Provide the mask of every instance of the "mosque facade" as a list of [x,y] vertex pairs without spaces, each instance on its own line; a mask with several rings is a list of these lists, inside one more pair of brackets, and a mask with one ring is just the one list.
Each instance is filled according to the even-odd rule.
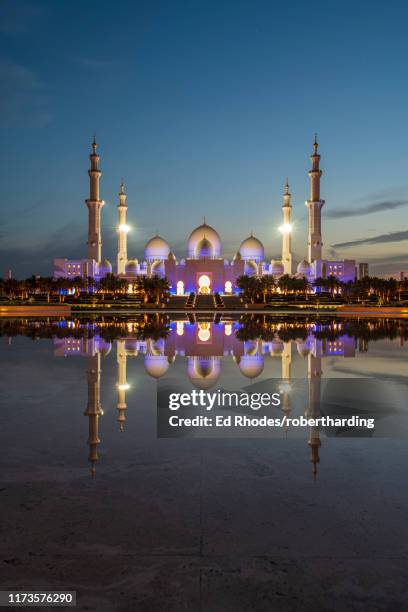
[[187,256],[178,260],[166,240],[157,234],[146,243],[142,262],[128,257],[127,242],[127,198],[123,181],[119,193],[117,235],[118,233],[117,258],[115,270],[110,261],[102,257],[102,236],[101,213],[104,203],[100,196],[100,158],[94,138],[90,157],[91,166],[88,172],[90,180],[90,196],[85,201],[88,211],[88,249],[87,258],[72,260],[65,258],[54,259],[54,278],[90,277],[98,281],[112,271],[131,282],[142,276],[157,275],[168,279],[173,294],[184,295],[194,292],[200,294],[231,294],[238,291],[236,283],[238,277],[242,275],[257,276],[270,275],[277,279],[286,274],[296,277],[305,277],[311,282],[317,278],[332,276],[344,282],[356,280],[356,262],[352,260],[327,260],[322,257],[323,242],[321,217],[325,201],[321,199],[320,191],[321,169],[316,137],[311,157],[310,184],[310,197],[306,202],[308,216],[307,257],[294,266],[291,241],[292,233],[292,207],[288,181],[284,188],[282,208],[283,223],[280,229],[282,237],[281,248],[281,259],[266,261],[264,244],[252,234],[243,240],[231,261],[222,257],[222,242],[218,232],[205,221],[191,232],[187,242]]

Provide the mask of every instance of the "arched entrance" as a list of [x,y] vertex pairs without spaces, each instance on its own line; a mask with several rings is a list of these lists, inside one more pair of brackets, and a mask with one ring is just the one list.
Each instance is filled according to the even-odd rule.
[[210,277],[206,274],[203,274],[199,276],[198,281],[198,293],[201,294],[210,294],[211,292],[211,281]]
[[184,295],[184,282],[180,280],[180,281],[177,282],[177,295]]

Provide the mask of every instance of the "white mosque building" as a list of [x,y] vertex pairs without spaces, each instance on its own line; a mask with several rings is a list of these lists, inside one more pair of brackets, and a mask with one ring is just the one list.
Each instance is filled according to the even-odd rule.
[[[127,246],[127,234],[129,230],[126,218],[127,212],[126,195],[123,181],[120,187],[118,209],[118,242],[116,274],[131,281],[142,275],[156,275],[168,278],[172,293],[182,295],[192,292],[229,294],[237,292],[236,279],[243,274],[254,276],[271,275],[276,279],[285,274],[307,278],[310,282],[319,277],[333,276],[344,282],[356,279],[356,262],[352,260],[333,261],[322,258],[322,245],[321,213],[325,202],[320,196],[320,181],[322,173],[316,137],[311,158],[312,166],[309,172],[310,182],[310,199],[306,201],[309,216],[308,225],[307,258],[300,261],[295,270],[291,250],[292,216],[291,196],[287,180],[284,188],[282,211],[283,215],[281,254],[281,260],[265,261],[264,247],[261,241],[252,234],[242,241],[232,261],[222,258],[222,242],[218,232],[205,221],[191,232],[187,242],[187,257],[178,260],[165,239],[158,235],[151,238],[145,246],[143,262],[128,257]],[[100,157],[97,151],[97,144],[94,138],[90,155],[91,167],[88,172],[90,179],[90,196],[85,202],[88,209],[88,249],[87,258],[73,260],[61,258],[54,259],[54,278],[92,277],[97,280],[114,271],[111,262],[102,258],[102,237],[101,212],[104,202],[100,196],[100,182],[101,172],[99,168]]]

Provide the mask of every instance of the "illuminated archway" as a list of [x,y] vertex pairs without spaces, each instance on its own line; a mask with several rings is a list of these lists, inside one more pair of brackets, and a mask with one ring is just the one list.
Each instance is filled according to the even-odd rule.
[[199,277],[198,282],[199,290],[197,291],[201,294],[209,294],[211,291],[211,280],[209,276],[205,274],[203,274]]
[[211,326],[209,322],[203,322],[198,324],[197,332],[198,338],[201,342],[208,342],[211,338]]
[[180,281],[177,282],[177,295],[184,295],[184,282],[180,280]]
[[232,282],[230,281],[226,281],[225,284],[225,293],[228,294],[232,293]]

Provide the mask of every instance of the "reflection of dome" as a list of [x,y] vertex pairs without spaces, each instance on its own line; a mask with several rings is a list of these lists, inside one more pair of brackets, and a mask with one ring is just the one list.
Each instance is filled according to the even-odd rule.
[[145,369],[148,374],[154,378],[159,378],[164,375],[167,371],[169,367],[169,361],[165,355],[160,355],[146,354],[144,359],[144,363]]
[[311,267],[309,263],[304,259],[299,263],[297,267],[297,271],[299,274],[308,275],[311,273]]
[[100,353],[103,356],[107,356],[110,352],[112,347],[111,342],[107,341],[100,337],[96,337],[95,340],[95,346],[96,352]]
[[212,252],[211,257],[220,257],[221,253],[221,239],[217,232],[210,226],[204,223],[192,231],[188,240],[188,256],[192,258],[199,256],[197,253],[199,252],[199,244],[205,239],[211,246]]
[[271,260],[271,273],[274,275],[283,275],[284,271],[284,267],[282,262],[278,260]]
[[244,351],[245,355],[256,355],[258,352],[259,347],[259,343],[258,340],[248,340],[244,342]]
[[271,355],[275,356],[280,355],[282,354],[284,349],[284,345],[283,341],[278,338],[275,338],[271,343]]
[[239,364],[239,368],[242,374],[247,377],[252,379],[257,377],[263,372],[264,366],[264,360],[263,355],[255,354],[257,355],[243,355],[240,360]]
[[304,357],[308,355],[310,351],[310,349],[307,343],[307,341],[297,341],[297,350],[299,355]]
[[221,367],[220,357],[188,357],[188,376],[191,382],[197,387],[201,389],[209,389],[216,383],[220,375]]
[[264,257],[264,248],[262,243],[255,237],[251,235],[242,242],[239,248],[239,252],[243,260],[254,260],[258,262],[263,261]]
[[129,276],[137,276],[137,271],[138,261],[137,259],[133,259],[128,261],[125,268],[125,274]]
[[136,339],[129,339],[129,338],[125,340],[125,350],[126,356],[132,357],[136,357],[138,354],[138,343]]
[[197,244],[197,246],[195,252],[195,256],[199,258],[205,258],[205,257],[209,258],[213,257],[213,248],[209,240],[205,237]]
[[98,276],[103,277],[110,273],[112,273],[112,266],[110,262],[106,259],[102,260],[104,261],[99,262],[98,267]]
[[150,261],[159,259],[160,260],[165,259],[169,256],[170,248],[166,241],[157,235],[149,240],[145,247],[145,259]]

